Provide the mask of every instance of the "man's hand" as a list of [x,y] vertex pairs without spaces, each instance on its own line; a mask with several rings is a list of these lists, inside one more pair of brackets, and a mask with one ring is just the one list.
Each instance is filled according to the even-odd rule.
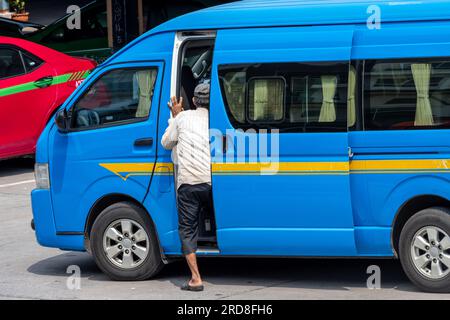
[[168,103],[168,105],[171,111],[173,118],[175,118],[178,114],[184,110],[183,107],[183,99],[181,96],[178,102],[177,98],[174,95],[171,99],[171,103]]

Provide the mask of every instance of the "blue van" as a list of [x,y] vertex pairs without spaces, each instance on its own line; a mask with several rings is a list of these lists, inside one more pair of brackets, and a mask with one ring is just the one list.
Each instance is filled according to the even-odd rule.
[[[376,257],[399,258],[408,277],[423,291],[450,292],[450,2],[440,0],[418,1],[253,1],[238,2],[202,10],[172,20],[148,32],[117,53],[95,70],[65,103],[39,139],[36,158],[37,189],[32,192],[32,204],[37,241],[43,246],[90,252],[101,269],[114,280],[142,280],[156,275],[163,265],[182,255],[178,236],[175,177],[176,173],[170,154],[160,142],[170,116],[166,101],[183,90],[188,96],[197,83],[209,81],[211,86],[210,128],[224,134],[212,136],[211,141],[223,147],[215,149],[212,164],[212,181],[214,212],[202,212],[198,256],[345,257]],[[274,133],[278,147],[276,170],[266,174],[261,152],[245,145],[243,155],[237,155],[236,139],[257,140],[259,145],[269,130]]]

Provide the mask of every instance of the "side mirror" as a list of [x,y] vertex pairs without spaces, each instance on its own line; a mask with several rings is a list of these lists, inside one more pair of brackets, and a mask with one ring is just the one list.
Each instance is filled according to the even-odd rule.
[[58,111],[55,116],[55,123],[57,126],[59,130],[59,131],[64,133],[68,132],[69,126],[69,118],[68,118],[66,109],[62,109]]

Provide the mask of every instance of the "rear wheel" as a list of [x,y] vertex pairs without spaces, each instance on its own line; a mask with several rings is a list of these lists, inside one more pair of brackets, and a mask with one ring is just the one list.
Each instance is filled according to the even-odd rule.
[[401,232],[399,246],[400,259],[404,270],[410,280],[422,290],[432,292],[450,292],[450,210],[445,208],[436,208],[424,209],[411,217],[407,222]]
[[145,280],[155,275],[162,269],[163,265],[155,232],[151,221],[146,212],[141,208],[129,202],[122,202],[110,206],[102,211],[95,221],[90,234],[92,253],[97,264],[101,270],[114,280]]

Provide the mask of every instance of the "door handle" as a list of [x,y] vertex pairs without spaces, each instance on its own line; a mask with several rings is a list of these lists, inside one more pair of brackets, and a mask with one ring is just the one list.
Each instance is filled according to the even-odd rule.
[[52,84],[53,80],[53,77],[51,76],[47,76],[39,79],[34,82],[34,85],[39,88],[44,88],[48,87]]
[[148,147],[153,145],[153,138],[143,138],[135,140],[134,145],[134,146],[139,147]]

